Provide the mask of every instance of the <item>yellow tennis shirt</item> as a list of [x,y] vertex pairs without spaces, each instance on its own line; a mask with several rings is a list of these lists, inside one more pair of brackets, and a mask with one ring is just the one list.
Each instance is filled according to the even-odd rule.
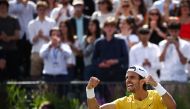
[[162,97],[156,92],[158,91],[152,90],[148,90],[148,95],[146,99],[145,97],[145,99],[141,101],[134,99],[134,95],[132,93],[131,95],[127,97],[127,96],[120,98],[114,101],[113,101],[116,106],[116,109],[167,109],[165,105],[164,105],[162,101]]

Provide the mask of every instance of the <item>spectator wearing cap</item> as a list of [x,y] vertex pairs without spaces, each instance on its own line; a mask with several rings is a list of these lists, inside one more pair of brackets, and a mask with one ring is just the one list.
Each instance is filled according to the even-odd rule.
[[[91,77],[86,87],[87,101],[88,105],[88,109],[167,109],[176,109],[176,105],[175,101],[171,95],[157,82],[152,77],[152,76],[148,74],[148,73],[143,67],[135,65],[134,65],[128,68],[125,78],[126,78],[125,83],[126,83],[127,91],[131,93],[133,93],[128,96],[125,96],[117,99],[112,102],[108,103],[106,103],[102,105],[98,103],[94,92],[94,88],[95,88],[99,85],[100,81],[99,79],[95,77]],[[148,90],[145,88],[147,83],[148,84],[149,84],[155,88],[155,90]]]
[[9,15],[8,14],[9,9],[9,5],[8,1],[4,0],[1,0],[0,3],[0,46],[1,50],[3,50],[6,56],[6,62],[7,72],[8,78],[13,79],[18,79],[20,75],[19,73],[19,69],[18,60],[19,62],[18,53],[18,48],[17,44],[19,39],[20,31],[20,26],[18,21],[19,20]]
[[37,4],[37,18],[29,22],[28,27],[30,42],[32,43],[31,58],[31,71],[30,73],[32,78],[39,78],[42,72],[42,64],[43,62],[39,55],[39,52],[43,44],[47,43],[49,40],[49,33],[50,29],[54,27],[55,25],[55,21],[52,19],[46,16],[47,8],[47,2],[43,1],[38,1]]
[[84,1],[82,0],[74,0],[72,4],[73,4],[75,12],[74,11],[74,15],[70,20],[71,25],[73,28],[75,36],[76,34],[77,40],[80,42],[78,43],[82,43],[83,37],[87,32],[88,25],[89,21],[89,17],[84,15],[83,11],[84,9]]
[[50,14],[50,18],[54,19],[56,22],[57,27],[61,21],[67,20],[71,18],[73,16],[74,12],[74,8],[69,2],[69,0],[60,0],[60,1],[62,5],[56,8],[54,8]]
[[166,37],[168,38],[164,40],[159,43],[160,48],[161,52],[160,56],[159,58],[162,63],[161,70],[161,81],[176,81],[183,82],[187,81],[187,75],[185,71],[185,66],[190,58],[190,44],[186,41],[182,39],[179,37],[180,23],[174,20],[168,24],[168,28],[169,36]]
[[[138,33],[140,40],[140,42],[133,46],[132,47],[129,53],[130,65],[139,65],[144,67],[152,76],[156,81],[159,81],[159,78],[157,72],[160,68],[159,57],[160,51],[158,45],[157,45],[153,43],[149,42],[150,34],[150,30],[148,29],[148,25],[146,25],[142,26],[142,27],[138,29]],[[140,54],[142,55],[139,55]]]
[[77,65],[76,71],[79,71],[77,72],[77,76],[79,79],[83,79],[84,64],[82,50],[82,46],[81,46],[83,42],[84,37],[87,33],[88,28],[88,24],[90,19],[88,16],[84,15],[84,11],[83,13],[84,7],[84,1],[82,0],[73,0],[72,5],[73,3],[74,9],[74,15],[69,21],[70,24],[75,36],[76,36],[75,38],[78,46],[77,48],[78,50],[76,51],[80,51],[76,54],[76,67]]
[[113,17],[108,17],[105,22],[103,28],[103,38],[97,40],[96,44],[95,42],[95,47],[93,55],[92,60],[94,66],[97,70],[97,77],[104,81],[123,81],[124,79],[125,72],[128,67],[128,53],[124,40],[116,37],[115,38],[114,34],[116,30],[116,19]]

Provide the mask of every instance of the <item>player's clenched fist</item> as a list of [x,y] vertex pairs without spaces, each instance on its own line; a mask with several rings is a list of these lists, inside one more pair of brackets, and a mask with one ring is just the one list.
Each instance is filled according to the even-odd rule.
[[89,89],[95,88],[99,83],[101,81],[99,79],[95,77],[91,77],[90,80],[89,80],[86,88]]

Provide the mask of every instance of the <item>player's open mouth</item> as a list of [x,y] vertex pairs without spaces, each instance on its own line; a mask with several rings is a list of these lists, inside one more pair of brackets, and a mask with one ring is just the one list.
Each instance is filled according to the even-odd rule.
[[130,88],[134,85],[132,84],[128,84],[127,87]]

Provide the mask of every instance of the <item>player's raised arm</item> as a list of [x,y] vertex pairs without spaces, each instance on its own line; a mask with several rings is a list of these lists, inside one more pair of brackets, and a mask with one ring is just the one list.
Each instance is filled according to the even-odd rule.
[[171,96],[169,92],[165,91],[167,90],[163,88],[160,83],[158,83],[153,79],[151,75],[149,75],[146,79],[148,84],[151,84],[162,98],[163,103],[166,105],[167,109],[176,109],[176,105],[175,101],[172,96]]
[[99,79],[95,77],[91,77],[86,88],[87,99],[88,109],[115,109],[115,105],[112,103],[108,103],[101,106],[100,106],[95,97],[94,89],[100,82],[100,80]]

